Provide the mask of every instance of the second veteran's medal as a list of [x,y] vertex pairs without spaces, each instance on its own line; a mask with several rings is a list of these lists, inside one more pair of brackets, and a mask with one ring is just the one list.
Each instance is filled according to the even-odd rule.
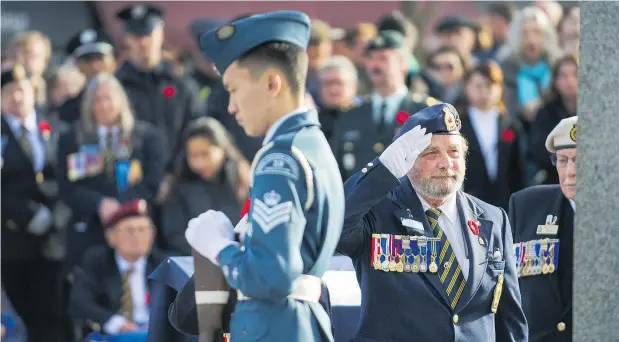
[[404,263],[404,272],[411,272],[411,262],[412,264],[410,241],[410,237],[405,235],[406,236],[402,236],[402,245],[404,253],[403,255]]
[[432,248],[431,257],[431,262],[429,268],[430,272],[432,273],[436,273],[438,270],[438,266],[436,262],[437,252],[437,242],[439,242],[435,239],[432,239],[431,244]]
[[427,237],[423,236],[418,238],[419,249],[420,259],[419,271],[422,272],[426,272],[428,267],[427,260]]
[[390,251],[389,242],[389,235],[387,234],[382,234],[381,237],[381,269],[386,272],[390,271],[389,270],[389,255]]
[[395,253],[396,271],[399,272],[404,272],[404,265],[402,249],[402,236],[398,235],[396,235],[394,240],[395,244]]
[[395,242],[394,235],[389,235],[390,243],[390,259],[388,268],[390,272],[395,272],[396,270],[396,259],[395,261],[396,255]]
[[496,286],[494,291],[494,295],[492,303],[491,310],[494,314],[497,312],[500,299],[502,293],[502,289],[504,280],[504,275],[499,273]]
[[548,274],[548,267],[547,260],[548,252],[547,254],[548,243],[549,239],[545,239],[541,241],[540,242],[540,255],[542,263],[542,274]]
[[420,269],[419,264],[419,258],[420,254],[418,242],[418,238],[416,236],[411,238],[412,257],[413,261],[412,259],[411,271],[414,273],[418,273]]

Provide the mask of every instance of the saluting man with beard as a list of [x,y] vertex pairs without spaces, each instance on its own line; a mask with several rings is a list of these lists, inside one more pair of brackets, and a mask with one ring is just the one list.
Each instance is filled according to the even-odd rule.
[[452,105],[437,104],[412,115],[405,123],[391,145],[345,184],[346,205],[344,227],[337,250],[353,258],[362,293],[360,323],[354,342],[409,341],[441,342],[446,341],[527,341],[527,325],[523,311],[513,255],[512,235],[507,215],[503,209],[488,204],[461,191],[466,169],[465,158],[468,146],[460,131],[460,117]]

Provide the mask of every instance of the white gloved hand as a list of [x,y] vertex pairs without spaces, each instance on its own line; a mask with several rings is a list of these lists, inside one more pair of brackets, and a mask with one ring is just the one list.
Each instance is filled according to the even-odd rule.
[[208,211],[189,221],[185,236],[189,245],[199,253],[210,260],[213,264],[218,265],[218,256],[223,249],[230,245],[238,244],[234,240],[234,233],[232,224],[225,214],[219,211],[209,210]]
[[426,130],[420,126],[416,126],[411,130],[405,133],[394,141],[379,157],[380,162],[397,178],[400,178],[407,174],[408,172],[413,166],[419,154],[425,150],[430,145],[432,135],[431,133],[425,134]]
[[48,232],[52,224],[52,213],[47,207],[43,205],[39,205],[35,215],[31,220],[28,225],[27,230],[30,233],[34,235],[39,236],[43,235]]
[[251,228],[252,226],[250,222],[249,224],[248,218],[248,214],[245,214],[239,222],[234,228],[234,233],[235,233],[239,234],[239,238],[242,244],[244,241],[244,239],[246,235],[251,235]]

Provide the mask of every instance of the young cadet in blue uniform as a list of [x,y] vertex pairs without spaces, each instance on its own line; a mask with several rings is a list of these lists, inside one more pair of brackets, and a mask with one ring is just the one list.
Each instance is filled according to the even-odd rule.
[[545,144],[557,171],[560,184],[535,186],[527,188],[512,195],[509,206],[509,215],[514,238],[514,251],[522,297],[523,308],[529,324],[529,340],[537,342],[563,342],[572,341],[573,247],[576,188],[577,117],[570,117],[561,121],[549,134]]
[[308,59],[306,51],[310,35],[310,20],[306,14],[294,11],[279,11],[241,19],[207,32],[201,39],[201,46],[206,56],[214,62],[230,95],[229,109],[250,136],[265,135],[263,148],[257,153],[252,166],[251,206],[248,216],[239,223],[242,245],[234,241],[233,225],[221,212],[208,211],[189,222],[186,237],[192,247],[213,262],[220,265],[229,285],[239,291],[238,301],[231,323],[231,336],[234,341],[292,342],[297,341],[333,341],[328,314],[319,303],[322,276],[333,254],[341,232],[344,206],[343,189],[336,162],[319,126],[317,113],[303,108],[304,88]]
[[345,183],[346,199],[345,223],[338,249],[353,259],[362,295],[360,324],[354,342],[387,341],[423,341],[427,342],[460,341],[527,341],[527,326],[520,302],[520,295],[513,256],[511,229],[505,212],[461,191],[465,170],[466,143],[460,134],[460,119],[455,109],[450,104],[437,104],[412,115],[403,126],[391,146]]
[[137,199],[144,199],[153,203],[164,173],[165,165],[162,152],[163,148],[161,139],[154,127],[147,123],[134,119],[127,96],[118,80],[112,74],[100,74],[91,80],[84,93],[80,120],[73,125],[72,129],[61,135],[58,145],[58,163],[56,173],[61,198],[72,208],[71,222],[67,232],[67,253],[65,263],[66,271],[70,271],[72,267],[78,263],[86,249],[92,246],[106,244],[101,223],[123,203]]

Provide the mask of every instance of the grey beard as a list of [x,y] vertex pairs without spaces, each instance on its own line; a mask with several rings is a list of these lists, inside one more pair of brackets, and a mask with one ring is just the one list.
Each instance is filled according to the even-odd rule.
[[442,200],[447,198],[462,188],[464,177],[464,172],[459,173],[455,182],[452,181],[439,183],[436,181],[432,182],[432,178],[420,179],[416,179],[413,171],[413,176],[411,179],[411,183],[413,188],[417,194],[423,197]]

